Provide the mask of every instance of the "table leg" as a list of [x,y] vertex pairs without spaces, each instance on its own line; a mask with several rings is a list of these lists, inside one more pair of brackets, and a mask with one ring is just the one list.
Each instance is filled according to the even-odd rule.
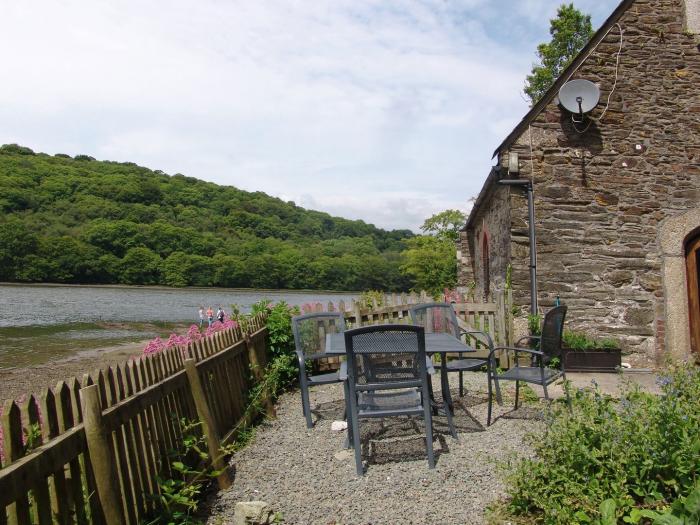
[[447,370],[443,363],[441,370],[441,382],[443,401],[444,408],[447,416],[448,424],[452,436],[455,440],[459,440],[453,422],[453,402],[451,396],[449,385],[448,374]]

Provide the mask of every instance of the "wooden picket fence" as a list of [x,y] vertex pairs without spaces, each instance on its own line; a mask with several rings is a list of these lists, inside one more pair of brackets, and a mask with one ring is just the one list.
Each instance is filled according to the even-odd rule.
[[[410,308],[416,305],[433,301],[426,292],[405,294],[386,294],[379,300],[375,298],[370,305],[354,300],[347,304],[342,300],[336,305],[331,302],[325,305],[320,303],[304,305],[304,313],[328,311],[343,312],[347,329],[367,325],[392,323],[407,324],[411,322]],[[471,328],[484,331],[489,334],[496,346],[513,346],[512,294],[511,290],[500,290],[493,292],[493,302],[475,302],[473,297],[455,293],[450,297],[459,321],[464,328]],[[476,335],[467,337],[467,342],[479,350],[475,356],[485,357],[489,354],[483,339]],[[317,359],[316,366],[321,370],[335,369],[339,366],[340,358]]]
[[265,316],[260,314],[241,327],[221,331],[184,347],[176,347],[132,360],[123,365],[59,383],[55,389],[31,396],[22,402],[9,401],[4,404],[1,420],[4,434],[4,465],[0,462],[0,525],[101,524],[138,525],[154,512],[159,491],[158,478],[179,477],[172,467],[169,452],[179,449],[183,439],[181,420],[199,421],[215,468],[223,470],[217,481],[222,488],[230,483],[220,452],[221,446],[235,438],[237,431],[255,415],[246,412],[247,396],[267,364]]
[[[178,477],[171,464],[170,453],[180,448],[183,440],[182,420],[199,421],[215,469],[222,472],[218,479],[219,487],[226,487],[231,483],[219,450],[257,415],[246,412],[247,398],[267,364],[265,316],[260,314],[247,322],[245,326],[217,332],[185,347],[176,347],[134,359],[122,365],[68,380],[38,395],[32,395],[20,402],[8,401],[3,405],[0,427],[4,434],[4,460],[0,462],[0,525],[42,525],[59,524],[136,525],[143,522],[156,511],[156,499],[160,491],[158,480]],[[431,301],[425,294],[391,294],[366,305],[359,302],[306,305],[304,311],[342,311],[348,328],[372,324],[410,323],[410,306]],[[512,298],[509,291],[495,292],[493,303],[478,303],[461,296],[453,305],[463,326],[487,331],[497,345],[512,345]],[[322,361],[321,368],[337,368],[338,358]],[[262,402],[269,416],[275,413],[268,396]],[[478,338],[470,342],[485,352],[482,342]]]

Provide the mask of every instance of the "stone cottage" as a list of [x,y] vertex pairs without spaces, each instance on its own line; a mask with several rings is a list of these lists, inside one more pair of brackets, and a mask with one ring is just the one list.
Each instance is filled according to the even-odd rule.
[[[647,366],[662,362],[667,355],[683,358],[700,351],[700,307],[698,303],[698,269],[700,265],[700,0],[623,0],[544,97],[536,103],[494,152],[496,162],[475,202],[459,241],[460,285],[486,296],[510,279],[515,303],[527,314],[530,296],[527,194],[521,187],[499,184],[501,178],[531,180],[534,196],[539,310],[549,309],[558,295],[569,308],[566,326],[598,336],[618,338],[634,366]],[[579,123],[573,122],[571,113],[559,105],[558,91],[565,82],[580,78],[594,82],[600,88],[600,103]]]

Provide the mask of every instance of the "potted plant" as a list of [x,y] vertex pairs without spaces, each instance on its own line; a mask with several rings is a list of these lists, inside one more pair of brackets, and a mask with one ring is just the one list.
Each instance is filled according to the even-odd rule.
[[621,366],[621,350],[617,341],[610,338],[596,340],[581,332],[565,331],[563,335],[562,350],[563,367],[565,371],[596,372],[616,372]]

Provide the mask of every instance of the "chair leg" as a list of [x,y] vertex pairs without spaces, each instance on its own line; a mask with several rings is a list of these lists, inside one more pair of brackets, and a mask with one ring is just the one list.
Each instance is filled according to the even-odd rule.
[[[435,400],[433,388],[432,380],[431,376],[428,376],[428,387],[430,400],[433,401]],[[438,410],[437,405],[433,403],[433,407],[432,409],[433,415],[437,416],[438,414]]]
[[491,375],[490,370],[487,369],[487,375],[488,379],[487,383],[488,399],[488,406],[487,423],[487,427],[491,425],[492,407],[492,379]]
[[545,400],[547,400],[548,402],[549,399],[547,387],[546,381],[542,386],[543,386],[544,396]]
[[432,427],[431,404],[430,399],[425,399],[425,395],[423,400],[424,414],[424,422],[426,429],[426,449],[428,458],[429,468],[432,469],[435,467],[435,462],[433,446],[433,431]]
[[346,449],[352,448],[353,444],[353,436],[351,420],[351,410],[349,406],[350,396],[349,387],[347,381],[343,382],[345,395],[344,418],[347,423],[347,429],[346,436],[343,447]]
[[313,422],[311,417],[311,413],[309,395],[308,385],[305,383],[301,385],[301,390],[303,409],[306,420],[307,428],[313,428]]
[[516,380],[516,384],[515,403],[515,408],[517,411],[518,407],[519,391],[519,381]]
[[364,472],[362,463],[360,434],[359,423],[355,401],[351,398],[350,403],[350,416],[352,427],[353,443],[356,466],[356,471],[358,476],[362,476]]
[[459,373],[459,396],[462,397],[464,396],[463,377],[463,371],[460,370]]
[[494,373],[493,377],[495,386],[496,400],[499,405],[499,406],[503,406],[502,393],[501,395],[500,385],[497,377]]

